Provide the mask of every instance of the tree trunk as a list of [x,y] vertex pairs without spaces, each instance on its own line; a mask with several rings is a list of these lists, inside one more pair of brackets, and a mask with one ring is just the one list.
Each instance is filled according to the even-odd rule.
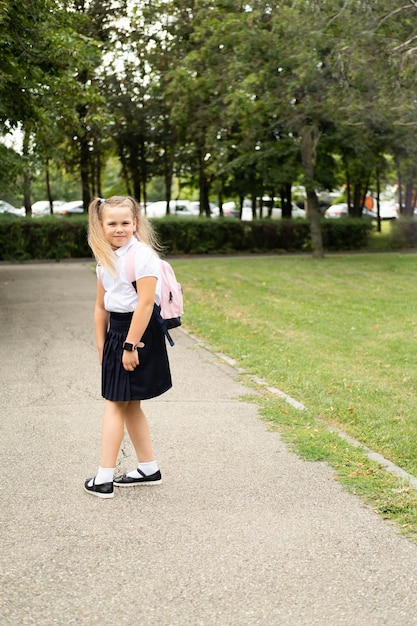
[[262,193],[260,198],[259,207],[259,219],[263,219],[263,208],[264,204],[263,197],[263,193]]
[[290,219],[292,216],[292,203],[291,184],[288,183],[282,186],[280,190],[281,203],[282,211],[282,218],[286,219]]
[[89,173],[89,162],[90,160],[89,145],[88,141],[84,137],[80,141],[80,167],[82,190],[82,196],[84,211],[88,211],[88,207],[91,201]]
[[256,195],[254,194],[251,199],[252,217],[253,220],[255,220],[257,216],[256,214],[257,204]]
[[361,181],[355,181],[354,184],[353,202],[353,206],[350,214],[354,217],[360,217],[362,214],[362,197],[363,197]]
[[414,207],[413,206],[413,180],[409,179],[406,182],[405,194],[405,198],[404,215],[409,217],[413,216]]
[[346,169],[346,200],[348,208],[348,212],[350,211],[351,203],[351,181],[349,172]]
[[45,180],[47,197],[49,202],[51,216],[53,213],[53,201],[50,182],[49,160],[47,158],[45,165]]
[[223,188],[221,188],[218,192],[218,203],[219,213],[219,217],[224,217],[223,208]]
[[209,187],[204,165],[204,160],[205,150],[200,149],[199,156],[200,154],[199,165],[199,191],[200,211],[200,215],[205,215],[210,218],[209,193]]
[[324,254],[321,229],[321,216],[319,206],[319,201],[314,187],[309,189],[306,184],[306,189],[308,213],[313,251],[313,258],[323,258]]
[[101,153],[100,148],[98,148],[96,153],[95,164],[95,176],[94,181],[95,193],[98,197],[102,197],[101,184],[101,172],[102,168]]
[[398,201],[400,214],[403,214],[403,207],[402,186],[402,178],[399,165],[398,159],[396,157],[395,162],[395,163],[397,170],[397,174],[398,194]]
[[239,219],[242,220],[243,211],[244,197],[245,196],[241,195],[239,197]]
[[268,204],[268,218],[271,219],[272,219],[272,210],[273,212],[275,194],[275,190],[272,190],[270,193],[270,201]]
[[170,215],[171,190],[172,188],[172,173],[168,172],[165,172],[165,191],[166,211],[166,215]]
[[142,144],[139,148],[139,158],[135,158],[135,168],[133,172],[133,197],[139,202],[141,197],[142,185],[142,173],[144,154],[144,148]]
[[304,182],[307,198],[307,205],[313,253],[313,258],[323,258],[324,254],[321,229],[319,204],[318,197],[315,190],[314,176],[314,172],[316,157],[316,150],[319,138],[319,130],[311,126],[307,126],[303,128],[301,135],[302,142],[301,147],[301,154],[304,173]]
[[378,166],[377,165],[376,172],[376,191],[377,195],[376,199],[377,203],[377,232],[381,232],[381,227],[380,206],[380,171]]
[[171,195],[173,176],[173,172],[175,151],[173,146],[165,145],[164,156],[164,172],[165,194],[165,198],[167,205],[167,214],[171,213],[170,212],[170,208]]
[[29,168],[29,155],[30,133],[29,129],[25,129],[23,137],[23,155],[26,161],[25,166],[23,178],[24,178],[24,203],[26,216],[31,216],[31,180]]
[[122,145],[120,143],[119,145],[119,150],[118,152],[120,160],[122,167],[122,176],[125,183],[126,188],[128,196],[132,196],[129,173],[127,164],[126,160],[126,156]]

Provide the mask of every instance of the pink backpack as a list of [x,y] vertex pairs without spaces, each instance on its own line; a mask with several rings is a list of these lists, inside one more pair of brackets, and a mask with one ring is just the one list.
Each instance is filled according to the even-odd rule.
[[[183,315],[183,294],[181,285],[177,280],[172,266],[166,261],[160,259],[161,295],[160,312],[161,324],[165,334],[171,346],[173,346],[174,342],[169,332],[169,329],[175,328],[181,325],[181,315]],[[126,264],[126,274],[128,279],[136,291],[136,281],[134,267],[134,257],[136,246],[132,245],[127,253]]]

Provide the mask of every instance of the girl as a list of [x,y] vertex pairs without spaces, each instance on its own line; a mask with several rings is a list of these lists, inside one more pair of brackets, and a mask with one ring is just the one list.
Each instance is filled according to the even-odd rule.
[[[155,235],[149,222],[141,213],[139,205],[133,198],[115,196],[106,200],[96,199],[89,205],[89,244],[97,261],[97,293],[94,316],[94,321],[99,360],[102,366],[102,392],[105,402],[102,426],[100,463],[96,476],[85,481],[84,489],[89,493],[102,498],[113,498],[113,486],[126,487],[141,485],[154,485],[161,482],[161,474],[154,457],[148,423],[141,406],[141,400],[159,396],[172,386],[164,333],[158,319],[158,309],[160,301],[160,261],[156,251],[158,247]],[[114,480],[115,467],[124,432],[125,424],[139,462],[137,469]],[[126,275],[126,257],[132,246],[135,246],[134,259],[136,287],[131,284]]]

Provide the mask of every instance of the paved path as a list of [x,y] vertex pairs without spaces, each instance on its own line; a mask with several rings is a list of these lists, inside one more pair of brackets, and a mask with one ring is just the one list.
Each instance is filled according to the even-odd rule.
[[[175,388],[162,397],[145,403],[164,480],[160,487],[118,491],[113,500],[100,500],[82,492],[83,480],[96,471],[102,407],[92,321],[96,277],[85,263],[44,264],[0,265],[0,394],[1,402],[0,429],[3,475],[1,486],[1,575],[0,626],[48,625],[185,626],[307,625],[402,626],[417,624],[417,547],[397,534],[393,528],[341,488],[325,464],[304,462],[288,451],[276,433],[269,432],[258,416],[256,407],[239,398],[247,391],[236,379],[236,373],[180,330],[175,331],[176,345],[170,352]],[[131,448],[125,443],[119,468],[130,469],[135,465]]]

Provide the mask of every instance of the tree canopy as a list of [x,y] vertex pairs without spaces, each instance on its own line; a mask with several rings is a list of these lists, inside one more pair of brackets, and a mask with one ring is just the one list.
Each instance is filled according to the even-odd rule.
[[417,124],[416,105],[417,6],[414,0],[321,0],[286,0],[279,2],[224,0],[146,0],[133,4],[123,0],[75,0],[71,1],[33,0],[23,3],[0,0],[0,126],[3,134],[19,125],[26,137],[23,171],[39,172],[51,166],[74,170],[81,180],[84,203],[101,191],[103,166],[110,156],[118,158],[126,191],[146,203],[149,180],[162,175],[169,203],[174,176],[185,180],[199,190],[201,214],[209,214],[209,199],[216,196],[220,209],[224,197],[256,198],[281,196],[284,217],[291,217],[291,186],[298,182],[305,186],[314,245],[318,256],[322,253],[318,191],[345,184],[351,215],[361,215],[365,193],[395,171],[404,212],[412,213],[415,202],[416,173],[413,130]]

